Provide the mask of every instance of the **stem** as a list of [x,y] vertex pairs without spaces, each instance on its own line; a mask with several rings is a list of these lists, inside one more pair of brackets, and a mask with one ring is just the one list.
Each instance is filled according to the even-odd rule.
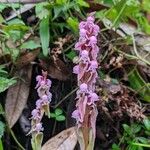
[[56,123],[57,123],[55,119],[53,130],[52,133],[52,135],[54,135],[56,127]]
[[[8,131],[10,132],[13,138],[16,143],[20,148],[22,150],[26,150],[24,148],[19,142],[16,137],[14,133],[9,126],[6,119],[5,113],[3,114],[2,114],[6,121]],[[2,111],[3,113],[4,111],[4,110],[1,104],[0,107]]]
[[60,101],[53,107],[56,108],[64,101],[75,92],[78,88],[76,88],[73,90],[68,94]]
[[0,140],[0,150],[3,150],[3,145],[1,137]]
[[16,143],[20,148],[21,150],[25,150],[21,144],[19,142],[15,136],[14,132],[8,127],[9,130],[13,138]]
[[138,143],[132,143],[132,145],[140,146],[145,147],[150,147],[150,144],[146,144]]
[[149,65],[150,65],[150,62],[144,59],[138,54],[135,41],[134,35],[132,34],[133,45],[134,51],[136,55],[140,60]]
[[112,27],[112,28],[115,27],[115,26],[117,22],[121,16],[123,12],[126,7],[126,2],[125,2],[118,15],[114,21]]

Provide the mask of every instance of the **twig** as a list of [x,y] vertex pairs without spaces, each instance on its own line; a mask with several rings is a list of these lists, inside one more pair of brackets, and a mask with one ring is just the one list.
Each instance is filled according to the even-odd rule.
[[6,17],[6,21],[8,21],[12,19],[25,12],[33,8],[34,6],[34,4],[27,4],[25,5],[18,10],[16,10],[16,11],[12,13],[12,15],[7,18]]
[[[20,144],[15,135],[11,128],[9,126],[6,119],[5,113],[3,114],[2,114],[6,121],[8,131],[12,134],[11,135],[16,143],[20,148],[21,150],[25,150],[23,146]],[[4,111],[4,110],[1,104],[0,107],[0,108],[3,113]]]
[[13,138],[16,143],[20,148],[21,150],[25,150],[21,144],[20,144],[15,135],[13,131],[8,127]]
[[28,3],[34,3],[45,2],[45,0],[0,0],[0,3],[17,3],[28,4],[26,3],[30,4]]
[[78,88],[76,88],[73,90],[68,94],[60,101],[53,107],[56,108],[64,101],[76,91],[77,91]]
[[150,62],[142,58],[138,53],[136,46],[134,35],[132,34],[133,45],[134,51],[136,55],[140,60],[149,65],[150,65]]
[[115,27],[115,26],[122,14],[126,7],[126,3],[125,2],[121,9],[113,23],[111,28]]

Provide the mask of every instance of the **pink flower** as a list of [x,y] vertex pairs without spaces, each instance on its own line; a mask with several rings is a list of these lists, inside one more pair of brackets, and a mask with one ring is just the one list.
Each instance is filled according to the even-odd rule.
[[84,83],[80,85],[80,91],[83,92],[87,92],[88,91],[88,87],[87,84]]
[[34,133],[36,131],[38,133],[44,130],[43,126],[42,128],[42,123],[37,123],[33,129]]
[[[31,115],[33,116],[31,117],[33,121],[32,122],[32,127],[31,131],[37,132],[37,134],[42,131],[44,130],[42,126],[41,120],[43,116],[44,112],[45,111],[46,111],[46,114],[49,112],[49,103],[51,102],[52,95],[49,91],[52,83],[51,82],[48,78],[47,80],[47,72],[44,72],[43,70],[42,75],[43,76],[39,75],[36,78],[37,84],[35,88],[37,89],[38,94],[39,98],[36,102],[36,108],[32,111]],[[44,107],[46,104],[48,107],[46,107],[48,110],[44,110],[46,109]]]
[[81,29],[80,32],[80,37],[85,37],[86,35],[86,30],[85,29]]
[[[97,45],[97,38],[99,31],[99,26],[98,26],[93,22],[95,21],[94,16],[89,16],[86,21],[82,21],[79,25],[80,33],[79,41],[75,44],[75,48],[79,53],[79,64],[74,67],[73,69],[73,73],[77,74],[78,85],[79,89],[77,93],[76,101],[77,100],[76,106],[76,110],[72,113],[72,117],[75,118],[77,123],[78,129],[80,129],[80,127],[85,128],[83,127],[88,126],[88,128],[87,132],[92,129],[92,138],[90,135],[90,139],[93,140],[91,143],[94,143],[95,137],[95,127],[97,112],[96,106],[95,104],[99,99],[98,95],[95,92],[95,86],[96,80],[98,76],[97,71],[98,66],[97,57],[99,50],[98,46]],[[88,124],[84,124],[88,119]]]
[[92,22],[96,21],[95,20],[93,16],[89,16],[88,18],[87,16],[87,21],[90,22],[91,21]]
[[90,95],[88,97],[88,102],[87,103],[88,105],[95,104],[95,102],[99,100],[99,98],[97,94],[95,93],[90,93]]
[[72,117],[76,119],[78,121],[80,121],[80,114],[78,110],[76,110],[72,113]]
[[34,109],[31,113],[32,115],[32,119],[36,120],[41,119],[40,111],[38,109]]
[[89,71],[95,72],[98,67],[98,65],[97,61],[93,60],[94,61],[90,61],[90,65],[88,69],[86,70]]
[[79,65],[77,65],[73,67],[73,73],[78,74],[79,74]]

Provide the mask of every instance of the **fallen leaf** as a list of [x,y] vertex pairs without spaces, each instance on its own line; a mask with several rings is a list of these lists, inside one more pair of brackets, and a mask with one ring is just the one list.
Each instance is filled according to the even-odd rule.
[[15,65],[18,67],[16,68],[21,68],[26,65],[27,65],[31,62],[36,58],[40,51],[40,49],[37,49],[30,52],[27,52],[23,54],[17,59]]
[[39,64],[42,68],[42,69],[47,71],[49,76],[52,78],[60,80],[64,80],[63,81],[68,79],[69,77],[69,71],[67,67],[64,63],[63,61],[58,58],[54,61],[53,58],[48,58],[50,59],[40,59],[40,64]]
[[28,98],[29,92],[29,88],[31,80],[32,67],[31,65],[23,68],[18,71],[18,75],[20,76],[21,80],[18,80],[16,84],[8,89],[7,95],[6,98],[5,109],[7,121],[10,128],[12,128],[19,118],[26,104]]
[[49,140],[43,145],[42,150],[74,150],[75,147],[77,142],[77,138],[75,130],[75,127],[71,127],[71,128],[65,130],[61,132]]

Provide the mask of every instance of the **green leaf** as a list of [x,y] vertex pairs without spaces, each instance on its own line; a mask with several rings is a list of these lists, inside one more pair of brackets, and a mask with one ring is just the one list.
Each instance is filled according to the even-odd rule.
[[52,9],[54,9],[54,15],[53,20],[57,18],[61,13],[63,8],[61,7],[63,6],[58,6],[60,5],[56,6]]
[[0,23],[5,22],[5,21],[2,15],[0,13]]
[[19,50],[17,49],[9,49],[11,53],[10,53],[13,60],[14,63],[19,55]]
[[68,25],[72,28],[70,29],[73,29],[74,32],[78,32],[78,27],[79,23],[77,19],[78,18],[73,18],[69,17],[67,20]]
[[150,131],[145,131],[145,134],[148,136],[150,136]]
[[56,109],[55,110],[55,115],[58,116],[62,114],[64,112],[60,109],[58,108]]
[[16,23],[18,24],[11,24],[7,26],[4,27],[4,31],[8,32],[9,31],[13,30],[25,32],[29,30],[29,29],[30,28],[25,25],[21,23]]
[[118,145],[114,143],[112,146],[112,150],[121,150],[119,146]]
[[150,102],[150,85],[145,82],[138,72],[137,69],[135,69],[131,71],[128,75],[128,80],[130,84],[131,88],[132,88],[137,91],[140,96],[141,96],[144,101]]
[[2,77],[0,77],[0,93],[4,91],[10,87],[12,85],[16,83],[16,79],[15,81],[14,78],[9,79]]
[[3,70],[5,69],[5,66],[4,65],[0,65],[0,74],[4,74],[7,75],[8,74],[7,71]]
[[18,40],[23,38],[24,34],[22,31],[14,30],[9,30],[8,33],[10,37],[10,39],[11,39],[15,42]]
[[31,49],[29,50],[35,49],[41,47],[41,45],[32,40],[31,40],[29,41],[28,41],[22,44],[20,48],[23,49]]
[[121,1],[117,1],[114,6],[109,9],[106,14],[106,17],[111,20],[112,20],[113,24],[112,26],[115,27],[113,26],[117,27],[121,21],[127,20],[129,18],[133,18],[134,21],[135,19],[135,15],[140,12],[140,4],[138,0],[137,1],[133,0],[119,0]]
[[150,102],[150,85],[145,82],[138,72],[137,69],[135,69],[131,71],[128,75],[128,80],[130,83],[131,88],[132,88],[138,92],[138,93],[144,101]]
[[136,16],[136,19],[138,23],[140,29],[145,32],[145,33],[150,34],[150,25],[146,17],[144,16],[142,15],[144,14],[140,14]]
[[0,12],[2,12],[6,7],[7,9],[8,5],[3,3],[0,3]]
[[128,145],[127,150],[137,150],[137,146],[133,145],[129,144],[131,145]]
[[50,4],[46,2],[42,2],[44,3],[40,3],[36,4],[35,11],[37,17],[42,20],[43,18],[47,18],[49,16],[50,12],[46,7],[47,6]]
[[61,115],[57,116],[56,115],[56,120],[59,121],[64,121],[65,120],[65,116]]
[[67,2],[67,0],[56,0],[56,4],[63,5],[61,4],[66,4]]
[[150,1],[148,0],[142,0],[142,8],[146,11],[150,12]]
[[148,139],[144,137],[137,137],[137,139],[140,143],[145,144],[149,144],[149,139]]
[[[135,142],[131,143],[133,146],[145,147],[150,148],[150,144],[137,143],[133,143]],[[131,148],[131,150],[132,150],[132,149]]]
[[0,123],[0,137],[1,139],[3,135],[5,130],[5,125],[1,120]]
[[114,4],[113,1],[114,0],[104,0],[104,4],[106,4],[110,5],[110,6]]
[[150,119],[146,118],[143,120],[144,125],[149,132],[150,130]]
[[49,55],[48,54],[48,50],[50,38],[49,27],[49,16],[47,16],[47,17],[42,19],[40,23],[40,36],[42,48],[43,54],[45,56]]
[[10,7],[17,8],[18,8],[22,5],[19,3],[9,3],[11,4],[0,3],[0,12],[1,12],[6,8]]
[[132,133],[130,126],[126,125],[128,124],[123,124],[123,127],[125,131],[128,135],[131,135]]
[[70,60],[74,60],[72,59],[77,56],[76,52],[73,50],[70,51],[65,54]]
[[7,22],[9,25],[20,24],[26,25],[25,24],[21,19],[17,18],[12,20],[11,20]]
[[82,0],[77,0],[77,3],[81,6],[85,7],[89,7],[89,5],[86,1]]
[[121,21],[122,17],[124,14],[125,10],[127,6],[126,4],[126,0],[121,0],[121,1],[117,3],[107,11],[107,17],[113,21],[113,25],[111,26],[115,27],[113,26],[118,26],[119,22]]
[[29,29],[30,28],[25,25],[21,23],[19,24],[15,24],[9,25],[4,27],[4,31],[11,37],[12,40],[13,38],[13,41],[19,40],[19,39],[23,38],[24,35]]
[[134,134],[138,133],[141,129],[141,125],[139,124],[132,124],[131,127],[132,133]]
[[105,79],[106,77],[106,75],[103,70],[99,69],[98,72],[98,74],[101,79]]
[[1,138],[0,141],[0,150],[3,150],[3,144]]
[[95,17],[95,18],[99,18],[97,19],[102,20],[105,16],[106,10],[104,9],[105,10],[98,11],[96,12]]
[[50,113],[50,117],[55,118],[56,116],[56,114],[54,113]]

